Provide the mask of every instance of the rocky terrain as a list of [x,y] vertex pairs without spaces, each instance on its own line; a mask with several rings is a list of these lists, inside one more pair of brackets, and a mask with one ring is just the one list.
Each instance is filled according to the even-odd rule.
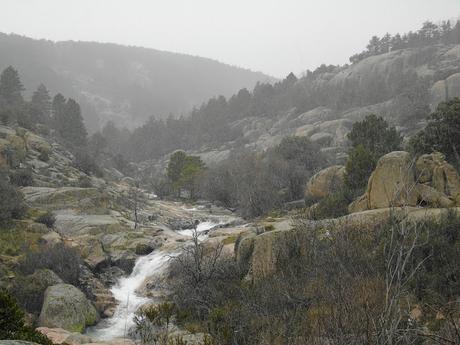
[[[95,325],[99,320],[113,317],[119,303],[109,289],[121,278],[131,274],[138,258],[154,252],[171,253],[176,252],[187,243],[189,235],[181,230],[193,228],[195,221],[208,222],[215,231],[208,234],[215,241],[227,241],[231,246],[240,232],[251,227],[241,227],[242,220],[227,210],[208,204],[189,206],[180,202],[162,201],[149,192],[136,187],[133,180],[116,171],[104,171],[105,179],[87,175],[74,166],[72,155],[57,143],[21,128],[14,129],[0,125],[0,164],[6,167],[12,162],[16,162],[23,169],[32,169],[33,185],[20,188],[28,208],[26,218],[16,222],[9,232],[3,231],[0,240],[0,281],[2,286],[8,286],[15,278],[15,267],[24,255],[23,248],[52,247],[60,243],[77,250],[83,260],[78,286],[65,283],[52,271],[43,268],[24,278],[31,284],[43,284],[47,286],[40,314],[36,319],[30,314],[30,323],[39,326],[39,330],[55,342],[71,344],[91,343],[96,340],[81,334],[89,326]],[[35,221],[37,216],[51,210],[57,219],[52,229]],[[155,293],[155,283],[150,283],[150,288],[139,291],[161,299],[162,292]],[[49,156],[46,162],[38,158],[43,151]],[[134,214],[134,197],[137,203],[137,223]]]

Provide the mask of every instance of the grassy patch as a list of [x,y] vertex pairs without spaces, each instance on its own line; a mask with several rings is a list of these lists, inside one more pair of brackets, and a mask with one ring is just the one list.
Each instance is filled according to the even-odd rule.
[[31,248],[33,249],[37,247],[38,240],[42,234],[38,233],[28,230],[28,223],[24,221],[16,221],[6,225],[0,226],[0,255],[15,256],[19,256],[23,254],[25,248]]

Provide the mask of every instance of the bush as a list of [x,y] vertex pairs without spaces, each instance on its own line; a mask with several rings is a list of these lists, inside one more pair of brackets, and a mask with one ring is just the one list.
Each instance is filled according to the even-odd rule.
[[26,276],[18,275],[14,281],[13,288],[12,292],[18,303],[23,309],[30,313],[39,314],[43,305],[44,297],[44,293],[47,287],[46,282],[33,280],[32,276]]
[[20,267],[21,272],[25,274],[32,274],[38,269],[47,268],[55,272],[64,282],[74,285],[79,285],[80,267],[82,261],[80,256],[76,249],[68,247],[61,243],[59,243],[51,248],[46,247],[40,248],[37,252],[29,251],[26,254],[25,259],[21,262]]
[[18,169],[11,171],[10,175],[10,179],[11,183],[17,186],[29,186],[33,185],[32,169],[28,168],[20,168],[22,169]]
[[22,193],[9,183],[5,175],[0,174],[0,222],[4,222],[13,219],[17,219],[21,218],[24,214],[26,210],[26,206],[25,206]]
[[93,186],[91,180],[88,176],[80,176],[78,182],[78,187],[83,188],[92,188]]
[[97,164],[93,157],[83,150],[81,150],[76,152],[75,157],[75,166],[82,171],[88,175],[93,174],[99,177],[103,176],[102,170],[100,168]]
[[310,219],[315,220],[327,219],[331,219],[343,216],[348,214],[348,206],[352,199],[348,193],[344,191],[340,191],[327,196],[322,199],[316,204],[311,207],[308,212]]
[[376,160],[374,155],[361,144],[351,150],[348,156],[345,168],[346,172],[345,177],[345,186],[355,193],[356,195],[361,194],[367,185],[370,176],[375,168],[376,164]]
[[5,112],[0,113],[0,123],[5,126],[7,126],[9,123],[10,115],[7,111],[3,111]]
[[45,345],[52,345],[52,342],[47,337],[36,331],[24,325],[24,312],[17,306],[16,302],[6,290],[0,290],[0,339],[5,339],[29,341]]
[[54,214],[51,212],[49,211],[45,213],[40,215],[36,220],[36,222],[46,225],[49,228],[53,228],[56,220],[56,218]]

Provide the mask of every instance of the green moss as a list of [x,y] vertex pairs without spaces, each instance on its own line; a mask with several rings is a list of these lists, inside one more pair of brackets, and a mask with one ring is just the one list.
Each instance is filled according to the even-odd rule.
[[29,209],[28,207],[25,217],[28,218],[32,218],[34,219],[38,217],[44,213],[45,213],[44,211],[38,208],[30,207]]
[[223,242],[224,245],[234,244],[236,241],[238,237],[237,235],[233,235],[231,236],[230,236],[224,239]]

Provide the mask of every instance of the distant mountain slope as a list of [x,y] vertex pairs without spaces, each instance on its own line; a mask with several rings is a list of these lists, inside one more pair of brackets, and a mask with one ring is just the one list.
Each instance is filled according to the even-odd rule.
[[42,82],[53,92],[59,90],[70,97],[74,97],[81,103],[88,127],[95,129],[110,119],[123,126],[133,127],[142,124],[149,116],[163,117],[171,113],[185,113],[209,98],[220,94],[229,96],[242,87],[252,88],[258,81],[265,82],[274,79],[264,74],[224,64],[210,59],[137,47],[87,42],[54,42],[43,40],[36,40],[12,34],[8,35],[0,33],[0,70],[12,64],[18,70],[29,94]]

